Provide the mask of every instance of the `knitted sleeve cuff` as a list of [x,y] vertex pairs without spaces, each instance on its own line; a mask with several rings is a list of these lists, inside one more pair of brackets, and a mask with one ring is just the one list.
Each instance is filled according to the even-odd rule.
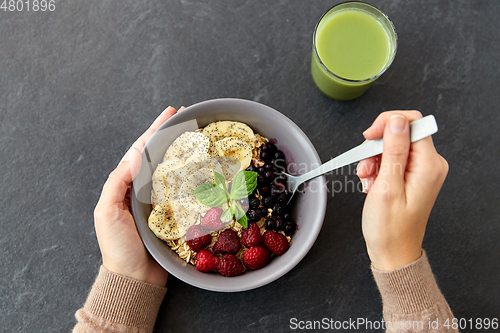
[[108,270],[101,265],[99,273],[84,306],[84,310],[96,317],[107,321],[132,327],[142,328],[152,332],[158,311],[167,290],[165,287],[156,286],[108,271]]
[[439,303],[446,302],[441,292],[438,287],[431,270],[428,260],[423,250],[422,256],[414,262],[395,270],[387,272],[377,270],[372,266],[372,271],[376,282],[381,293],[384,306],[384,310],[392,313],[407,314],[419,312],[430,308]]

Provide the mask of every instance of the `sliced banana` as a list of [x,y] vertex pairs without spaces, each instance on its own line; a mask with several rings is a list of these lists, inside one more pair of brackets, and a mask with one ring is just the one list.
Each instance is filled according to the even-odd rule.
[[200,203],[196,198],[192,192],[200,185],[204,183],[214,183],[214,177],[213,170],[207,168],[203,168],[188,177],[185,182],[181,185],[179,193],[179,204],[185,208],[192,211],[202,214],[206,213],[210,208],[210,207]]
[[230,126],[231,126],[233,122],[229,121],[219,121],[208,124],[204,129],[203,129],[201,133],[208,137],[210,141],[212,144],[224,138],[229,136],[228,134],[228,130]]
[[235,137],[240,138],[246,141],[249,146],[253,149],[255,145],[255,135],[253,131],[249,126],[245,124],[240,122],[228,121],[220,121],[211,123],[204,128],[202,132],[205,135],[210,139],[211,144],[211,148],[209,152],[214,153],[213,144],[216,142],[229,137]]
[[178,159],[169,159],[159,164],[155,170],[152,177],[152,185],[155,197],[157,203],[168,202],[169,199],[168,194],[166,179],[165,177],[172,171],[183,167],[183,162]]
[[192,175],[198,171],[204,168],[208,169],[213,170],[221,174],[223,174],[223,170],[216,158],[211,157],[210,159],[207,159],[203,161],[197,162],[193,162],[185,165],[182,172],[183,183],[185,181]]
[[235,137],[229,137],[218,141],[214,143],[214,149],[217,153],[219,157],[231,157],[237,159],[241,164],[241,170],[246,169],[250,164],[252,157],[252,151],[251,147],[247,144],[245,140]]
[[149,227],[157,237],[165,241],[181,238],[186,233],[190,226],[195,224],[198,220],[198,213],[190,211],[184,209],[174,213],[174,212],[168,204],[162,203],[155,206],[148,219],[148,225]]
[[205,152],[206,153],[196,153],[187,159],[185,163],[186,165],[191,163],[207,161],[212,159],[212,156],[209,154]]
[[247,125],[243,123],[239,122],[233,122],[229,127],[228,136],[235,137],[237,137],[245,140],[249,146],[253,149],[255,145],[255,135],[252,129]]
[[162,162],[162,163],[158,164],[154,172],[152,177],[153,179],[158,178],[162,178],[159,176],[164,176],[169,172],[183,167],[184,165],[183,161],[179,159],[167,159]]
[[164,160],[173,159],[178,159],[184,162],[190,157],[195,154],[207,153],[210,146],[210,142],[209,138],[201,133],[195,132],[185,132],[177,138],[169,147],[165,153]]
[[233,157],[218,157],[216,158],[222,169],[222,173],[224,176],[226,180],[230,180],[237,173],[242,170],[241,166],[241,162],[237,159]]
[[195,224],[198,223],[199,219],[199,214],[196,212],[188,210],[182,207],[177,211],[175,211],[175,218],[177,222],[177,227],[181,236],[181,237],[185,235],[190,227]]
[[172,240],[181,237],[173,212],[168,204],[163,203],[155,206],[148,219],[148,225],[151,231],[159,238],[163,240]]

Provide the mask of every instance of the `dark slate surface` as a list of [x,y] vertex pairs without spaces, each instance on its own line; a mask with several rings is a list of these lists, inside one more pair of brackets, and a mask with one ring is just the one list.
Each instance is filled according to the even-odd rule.
[[[391,17],[399,35],[399,51],[391,68],[361,99],[346,103],[329,100],[317,92],[309,73],[312,32],[318,17],[336,1],[149,1],[56,1],[55,12],[0,12],[1,51],[0,120],[0,213],[0,332],[67,332],[75,325],[74,312],[83,304],[101,261],[93,225],[93,210],[105,180],[128,147],[167,105],[179,106],[219,97],[238,97],[257,101],[278,109],[298,124],[308,135],[324,161],[363,141],[361,133],[381,111],[393,109],[417,109],[436,116],[441,131],[433,138],[438,150],[450,163],[450,173],[432,213],[424,242],[437,280],[457,318],[492,318],[500,313],[499,275],[500,271],[498,166],[499,160],[498,116],[500,72],[500,4],[496,1],[371,1]],[[306,320],[381,319],[381,303],[370,272],[360,224],[364,195],[351,190],[346,193],[330,194],[324,228],[306,258],[290,273],[270,285],[245,293],[223,294],[199,290],[171,277],[156,327],[157,332],[288,332],[291,317]],[[327,177],[330,183],[344,184],[357,178],[346,168],[344,173]]]

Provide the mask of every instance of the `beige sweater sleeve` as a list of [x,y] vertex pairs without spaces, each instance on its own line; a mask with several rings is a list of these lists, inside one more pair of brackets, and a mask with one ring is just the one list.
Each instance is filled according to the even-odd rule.
[[[453,315],[444,297],[438,287],[432,272],[427,258],[424,251],[422,256],[416,261],[401,268],[387,272],[377,270],[372,267],[372,271],[382,297],[383,305],[383,314],[388,332],[458,332],[458,330],[451,328]],[[448,318],[449,329],[443,325],[445,324]]]
[[166,292],[166,288],[153,285],[120,275],[111,272],[101,266],[99,273],[84,306],[76,312],[77,323],[72,333],[104,332],[132,332],[141,333],[152,332],[158,311]]

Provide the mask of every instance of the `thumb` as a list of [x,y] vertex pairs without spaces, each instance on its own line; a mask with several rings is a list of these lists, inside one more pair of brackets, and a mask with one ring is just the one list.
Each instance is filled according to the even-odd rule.
[[104,205],[109,206],[116,203],[123,202],[129,186],[133,179],[139,172],[141,163],[141,154],[135,147],[131,147],[127,153],[116,168],[112,171],[103,187],[100,200]]
[[[383,138],[383,151],[380,169],[376,182],[380,188],[391,189],[391,191],[404,191],[405,176],[405,172],[410,146],[410,139],[409,122],[407,118],[400,114],[393,114],[385,126]],[[380,183],[384,182],[385,187]]]

